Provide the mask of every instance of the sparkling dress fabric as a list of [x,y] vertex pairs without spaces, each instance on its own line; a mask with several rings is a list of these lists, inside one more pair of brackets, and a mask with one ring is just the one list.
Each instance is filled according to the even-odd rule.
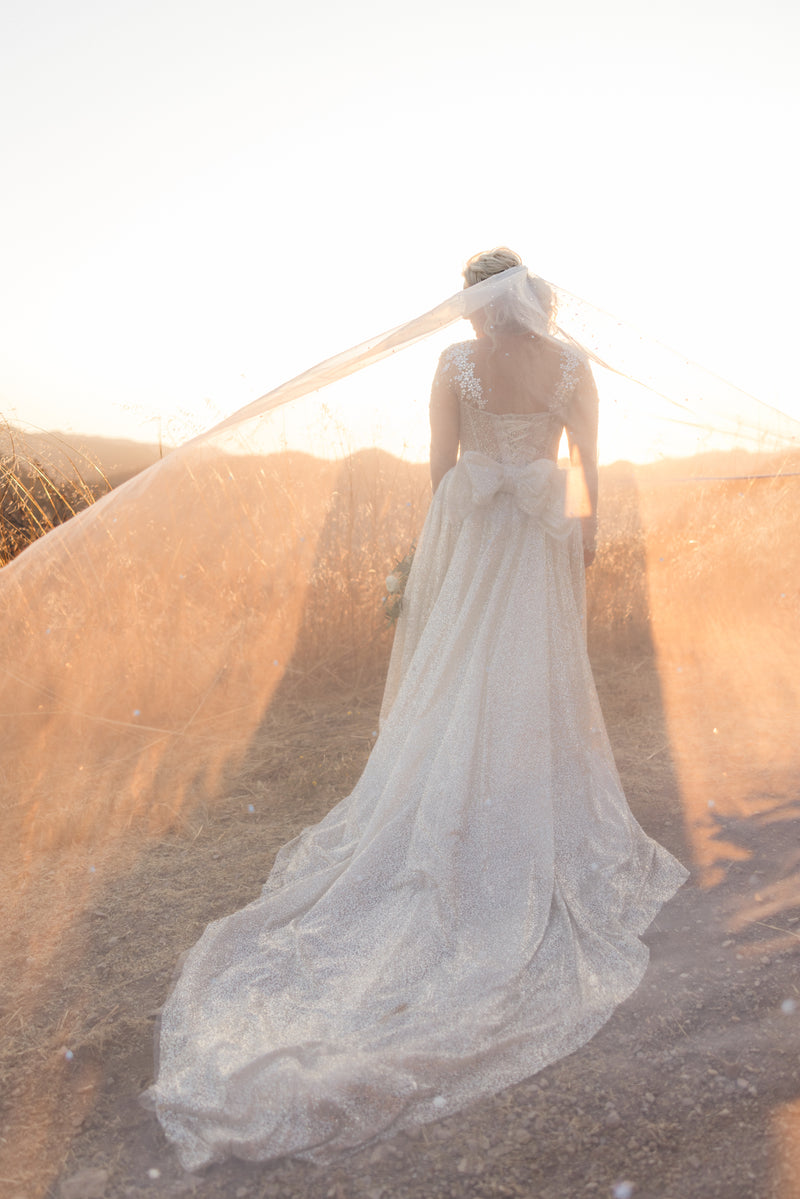
[[396,1131],[438,1119],[534,1073],[584,1044],[641,981],[649,955],[639,936],[686,877],[685,869],[637,825],[623,795],[603,723],[585,647],[583,560],[580,523],[566,513],[565,474],[555,464],[562,432],[589,395],[577,355],[565,348],[550,396],[513,411],[491,411],[467,342],[443,354],[438,379],[458,398],[461,455],[434,495],[408,581],[385,693],[379,737],[356,789],[324,818],[282,849],[259,899],[209,928],[190,952],[161,1018],[159,1076],[147,1096],[187,1169],[232,1155],[261,1161],[290,1154],[323,1163]]

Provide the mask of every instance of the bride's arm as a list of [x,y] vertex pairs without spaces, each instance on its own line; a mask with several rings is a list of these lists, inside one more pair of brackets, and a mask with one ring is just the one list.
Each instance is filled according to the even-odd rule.
[[582,471],[586,497],[588,501],[587,510],[581,516],[585,565],[590,566],[594,559],[596,551],[598,484],[597,445],[598,419],[598,397],[595,382],[588,363],[583,363],[571,400],[566,424],[571,463]]
[[455,465],[458,457],[459,435],[459,415],[458,398],[446,371],[441,362],[432,385],[430,408],[431,441],[430,446],[430,467],[432,487],[435,492],[444,475]]

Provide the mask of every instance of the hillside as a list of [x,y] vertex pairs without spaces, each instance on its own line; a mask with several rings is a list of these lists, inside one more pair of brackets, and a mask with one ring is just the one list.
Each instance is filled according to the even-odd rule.
[[33,433],[6,425],[0,428],[0,458],[4,459],[16,450],[18,456],[38,461],[65,476],[79,474],[90,487],[107,480],[112,486],[116,486],[138,473],[163,456],[162,448],[154,444],[125,439],[103,437],[90,434],[65,433],[58,431]]

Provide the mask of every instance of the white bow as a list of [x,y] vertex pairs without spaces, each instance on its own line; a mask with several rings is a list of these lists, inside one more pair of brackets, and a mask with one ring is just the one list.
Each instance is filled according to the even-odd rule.
[[566,512],[565,475],[551,459],[539,459],[522,464],[504,463],[476,451],[468,451],[461,457],[454,470],[448,493],[448,499],[457,516],[463,520],[473,509],[487,505],[498,493],[510,494],[521,509],[529,515],[535,517],[550,535],[565,540],[572,528],[572,521]]

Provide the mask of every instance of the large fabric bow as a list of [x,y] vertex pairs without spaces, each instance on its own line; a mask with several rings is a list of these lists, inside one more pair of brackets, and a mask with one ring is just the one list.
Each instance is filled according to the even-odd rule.
[[468,451],[462,456],[454,469],[448,492],[448,498],[451,510],[458,519],[464,519],[473,509],[485,507],[499,494],[510,494],[521,509],[538,521],[551,536],[562,540],[569,536],[573,523],[566,510],[565,475],[551,459],[539,459],[522,464],[504,463],[476,451]]

